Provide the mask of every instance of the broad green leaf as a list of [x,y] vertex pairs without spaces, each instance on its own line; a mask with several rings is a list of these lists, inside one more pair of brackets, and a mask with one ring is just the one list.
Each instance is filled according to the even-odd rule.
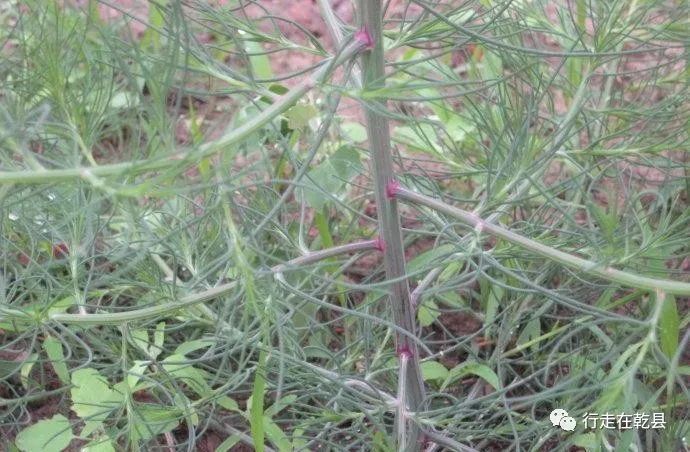
[[346,139],[352,142],[357,143],[361,143],[367,140],[367,133],[365,128],[361,124],[352,122],[343,123],[340,127],[342,132]]
[[133,432],[134,436],[143,441],[148,440],[156,436],[170,431],[178,426],[182,414],[179,409],[170,408],[159,406],[152,406],[140,404],[135,404],[132,412],[133,418]]
[[568,359],[572,371],[585,375],[590,379],[598,382],[602,380],[606,377],[606,373],[601,366],[581,355],[577,355],[567,354],[562,357]]
[[251,400],[246,402],[249,411],[249,415],[251,435],[254,442],[255,451],[263,452],[265,447],[264,443],[265,439],[264,414],[265,381],[264,375],[267,358],[267,351],[261,350],[259,354],[259,358],[254,377],[254,382],[252,391]]
[[82,438],[89,437],[93,433],[97,431],[103,427],[103,421],[95,419],[84,420],[84,426],[81,430],[79,434]]
[[639,349],[642,347],[643,343],[638,343],[630,346],[617,358],[609,372],[609,376],[612,378],[618,377],[621,373],[625,373],[625,369],[627,368],[627,361],[635,357],[639,353]]
[[29,377],[31,373],[32,369],[38,358],[38,354],[33,353],[25,360],[21,366],[20,373],[20,380],[23,386],[28,390],[29,382]]
[[292,446],[291,443],[286,435],[278,425],[268,416],[263,416],[263,427],[267,437],[277,448],[281,452],[287,452],[292,450]]
[[[541,326],[539,318],[533,318],[527,323],[521,332],[516,342],[518,346],[521,346],[532,341],[534,339],[540,336],[541,332]],[[532,351],[537,351],[539,346],[538,342],[534,342],[531,346]]]
[[451,244],[445,244],[426,251],[416,256],[408,262],[408,271],[411,273],[427,268],[430,264],[450,255],[455,250],[455,246]]
[[[312,358],[332,359],[333,357],[332,352],[327,348],[328,337],[323,330],[319,329],[311,333],[308,337],[308,344],[304,348],[304,352],[307,357]],[[306,305],[317,306],[310,303]]]
[[[626,398],[625,392],[626,384],[625,378],[618,378],[614,381],[607,384],[596,404],[596,408],[610,412],[620,411],[623,410],[623,405],[630,402],[622,400]],[[627,396],[632,396],[632,394],[628,394]]]
[[[270,79],[274,77],[269,58],[265,53],[265,51],[259,42],[255,41],[250,38],[246,38],[244,41],[244,46],[249,58],[253,74],[256,78],[263,79]],[[240,31],[239,34],[242,35],[247,36],[246,32]]]
[[660,348],[669,359],[672,360],[677,351],[679,341],[680,329],[680,319],[678,313],[677,305],[675,297],[671,294],[666,294],[664,298],[657,296],[656,302],[662,304],[658,326],[659,341]]
[[83,368],[73,372],[71,378],[73,386],[71,390],[72,408],[80,418],[96,422],[103,421],[107,418],[107,416],[123,402],[123,395],[113,390],[110,386],[105,378],[96,369],[90,368]]
[[584,448],[586,452],[597,452],[600,450],[599,446],[599,442],[595,433],[590,432],[576,435],[572,437],[571,441],[572,445]]
[[237,412],[241,412],[240,408],[235,400],[227,396],[222,396],[216,400],[216,403],[225,409],[229,411]]
[[277,83],[273,83],[268,87],[269,91],[279,95],[283,95],[289,92],[289,88],[283,85]]
[[420,305],[417,313],[417,317],[421,326],[424,327],[431,325],[438,317],[440,313],[436,304],[433,300],[427,300],[429,299],[423,301]]
[[309,121],[318,115],[318,110],[311,104],[300,103],[295,105],[286,111],[285,116],[288,121],[288,127],[293,130],[305,128],[308,125]]
[[[432,110],[434,114],[442,123],[446,124],[451,118],[455,114],[452,108],[446,102],[439,100],[428,102],[428,106]],[[423,88],[415,91],[420,97],[435,98],[443,97],[437,89],[431,88]],[[430,73],[434,72],[433,66],[422,63]],[[405,75],[407,80],[413,80],[409,76]]]
[[136,360],[133,366],[129,369],[126,377],[126,381],[128,386],[131,390],[135,388],[137,384],[144,374],[147,368],[151,361],[140,360]]
[[123,91],[119,91],[112,96],[110,100],[109,107],[116,110],[119,109],[128,109],[133,108],[139,105],[140,99],[138,95],[134,93]]
[[353,147],[345,145],[347,146],[340,146],[332,156],[328,159],[337,176],[344,180],[349,180],[360,172],[362,168],[362,166],[359,152]]
[[144,354],[148,356],[149,350],[149,339],[148,332],[142,329],[130,330],[130,339],[133,345],[134,345],[139,349],[144,352]]
[[415,150],[437,155],[441,154],[442,150],[437,138],[435,128],[429,124],[421,124],[415,128],[408,126],[399,126],[393,129],[393,139],[397,142]]
[[63,313],[67,311],[71,307],[75,305],[75,296],[68,296],[52,303],[48,309],[48,315],[59,313]]
[[474,131],[475,127],[471,124],[458,115],[454,114],[449,119],[445,124],[445,129],[448,135],[453,142],[457,144],[464,142],[467,136]]
[[617,289],[616,287],[610,287],[605,290],[597,300],[595,304],[595,306],[605,308],[610,303],[613,296],[616,293]]
[[488,279],[482,279],[480,282],[482,307],[484,310],[484,322],[485,326],[491,325],[494,321],[504,294],[504,289],[499,286],[491,284]]
[[265,411],[265,415],[272,417],[276,415],[281,411],[290,405],[297,399],[297,395],[291,394],[283,397],[278,400],[267,409]]
[[629,391],[629,383],[630,377],[628,372],[629,366],[628,362],[638,357],[642,343],[638,343],[630,346],[619,356],[611,367],[606,377],[601,379],[599,383],[605,383],[605,389],[601,391],[599,398],[596,402],[595,407],[596,410],[605,410],[609,412],[630,410],[637,406],[638,402],[637,397],[634,391]]
[[180,411],[184,416],[188,423],[190,423],[195,426],[198,426],[199,422],[199,415],[196,409],[192,407],[190,399],[182,393],[176,393],[173,398],[174,405],[180,409]]
[[441,387],[442,390],[459,380],[468,375],[474,375],[483,379],[495,389],[500,390],[500,382],[498,377],[492,369],[485,365],[474,361],[466,361],[451,369],[448,376]]
[[161,363],[164,369],[172,376],[189,387],[195,392],[201,396],[207,395],[212,390],[207,382],[203,371],[194,367],[188,363],[189,359],[182,355],[175,354],[167,357]]
[[436,295],[435,298],[443,304],[449,306],[449,307],[458,309],[467,307],[467,304],[461,296],[457,292],[453,291],[448,291]]
[[149,355],[154,359],[159,356],[162,351],[162,347],[164,342],[165,334],[165,322],[159,322],[157,325],[153,335],[154,340],[153,344],[149,346]]
[[332,166],[328,160],[326,160],[308,172],[308,178],[305,178],[304,183],[306,187],[303,189],[304,198],[310,206],[319,211],[323,209],[329,198],[320,191],[332,194],[337,195],[343,185],[343,181],[338,179]]
[[47,336],[43,342],[43,346],[54,370],[60,381],[64,384],[70,384],[69,372],[65,360],[62,344],[58,339],[52,336]]
[[[634,398],[638,401],[638,406],[643,406],[647,405],[650,406],[657,401],[657,395],[652,388],[647,385],[637,378],[633,378],[633,386],[632,390],[634,394]],[[662,369],[660,373],[665,372],[667,369]]]
[[[191,142],[196,145],[201,143],[204,137],[204,133],[202,127],[204,117],[197,115],[196,110],[192,103],[188,112],[189,116],[188,120],[185,121],[188,125],[191,138]],[[201,175],[208,175],[208,172],[210,169],[210,159],[201,159],[206,161],[209,165],[203,170],[206,170],[206,173]],[[199,161],[199,168],[201,173],[203,164]]]
[[[264,143],[268,136],[272,136],[276,130],[281,130],[281,121],[283,117],[279,117],[273,118],[255,132],[246,137],[242,142],[236,144],[236,149],[254,149]],[[226,128],[224,135],[231,134],[238,128],[251,121],[263,111],[260,107],[252,103],[243,107],[235,114],[233,119]],[[237,151],[233,150],[227,157],[232,157]],[[265,108],[265,104],[260,106]]]
[[458,261],[453,261],[448,263],[444,269],[439,275],[437,279],[438,282],[443,282],[447,281],[458,273],[460,269],[464,264]]
[[174,354],[181,355],[185,355],[197,350],[205,348],[212,346],[216,342],[212,339],[195,339],[197,340],[186,341],[182,343],[175,349]]
[[[279,84],[271,84],[268,88],[269,91],[282,96],[284,94],[288,92],[289,92],[289,88]],[[262,102],[269,103],[267,104],[273,103],[273,100],[268,96],[263,96],[259,98]]]
[[291,446],[293,451],[306,450],[308,443],[308,439],[304,436],[305,434],[304,429],[298,428],[293,431],[292,435],[292,442]]
[[115,452],[116,450],[114,446],[112,441],[108,438],[102,438],[104,439],[95,440],[90,443],[86,446],[81,449],[80,452]]
[[620,433],[616,447],[615,452],[626,452],[632,450],[636,450],[631,447],[634,439],[637,438],[637,432],[630,430],[625,430]]
[[62,415],[58,414],[49,419],[41,420],[21,431],[16,437],[15,442],[16,446],[24,452],[61,451],[66,448],[74,437],[69,420]]
[[479,46],[483,51],[483,57],[481,62],[477,65],[481,79],[488,81],[498,79],[503,76],[503,68],[502,59],[499,53],[485,46]]
[[208,180],[211,174],[212,164],[212,159],[209,157],[205,157],[199,160],[197,164],[197,168],[199,172],[204,180]]
[[161,43],[161,38],[164,34],[165,16],[164,17],[165,5],[169,0],[160,0],[149,5],[148,22],[148,26],[141,39],[141,45],[144,47],[152,46],[154,49],[159,50]]
[[358,151],[352,147],[348,146],[341,146],[333,155],[308,172],[308,178],[304,179],[305,188],[303,191],[305,200],[316,210],[322,210],[329,198],[322,194],[321,190],[336,196],[341,194],[347,181],[351,180],[355,176],[361,172],[362,166]]
[[443,380],[447,378],[449,373],[448,369],[440,363],[436,361],[425,361],[420,364],[420,366],[423,378],[425,381],[434,380]]

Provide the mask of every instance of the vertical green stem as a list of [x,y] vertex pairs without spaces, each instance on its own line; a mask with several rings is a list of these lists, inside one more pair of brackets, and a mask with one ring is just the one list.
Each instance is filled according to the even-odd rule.
[[[410,292],[406,274],[405,261],[400,219],[397,202],[393,197],[387,196],[387,185],[395,181],[391,151],[388,119],[381,113],[386,107],[386,102],[378,99],[366,102],[365,118],[373,166],[373,172],[380,238],[383,242],[384,262],[387,281],[391,281],[389,299],[393,310],[395,324],[413,334],[415,330],[414,311],[411,304]],[[419,410],[424,398],[424,385],[419,364],[419,356],[416,344],[410,337],[396,333],[396,345],[399,357],[405,356],[406,365],[402,366],[400,378],[405,382],[405,387],[400,389],[398,396],[405,409],[398,410],[396,416],[406,419],[396,419],[396,430],[404,429],[406,449],[419,449],[420,429],[416,423],[410,421],[407,413]],[[363,86],[365,90],[382,86],[385,74],[382,26],[382,0],[358,0],[358,7],[362,23],[361,38],[370,42],[370,48],[362,54]]]

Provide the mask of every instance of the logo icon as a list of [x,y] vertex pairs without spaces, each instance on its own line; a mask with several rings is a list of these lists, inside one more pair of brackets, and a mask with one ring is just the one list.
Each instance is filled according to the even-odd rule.
[[553,426],[559,426],[562,430],[571,432],[575,430],[576,424],[576,420],[572,417],[569,416],[567,411],[562,409],[554,409],[550,414],[549,418]]

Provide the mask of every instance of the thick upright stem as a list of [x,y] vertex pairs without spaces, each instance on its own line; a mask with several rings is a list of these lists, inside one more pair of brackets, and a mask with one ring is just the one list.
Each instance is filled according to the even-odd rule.
[[[384,263],[387,281],[391,281],[389,300],[393,310],[395,324],[411,333],[415,331],[414,311],[412,307],[409,287],[406,275],[405,262],[400,219],[397,202],[394,198],[387,195],[386,187],[395,180],[391,151],[388,119],[380,112],[386,109],[385,101],[376,100],[365,103],[366,109],[365,116],[372,161],[379,229],[379,233],[384,245]],[[358,7],[362,22],[362,33],[370,43],[370,49],[362,54],[363,86],[365,90],[380,87],[384,79],[384,60],[382,26],[382,0],[358,0]],[[406,366],[401,366],[402,377],[406,383],[403,392],[406,409],[398,410],[398,416],[408,416],[408,412],[420,410],[424,395],[424,385],[419,364],[419,357],[416,344],[408,337],[401,334],[396,334],[396,345],[399,357],[403,355],[407,356]],[[419,448],[420,428],[408,419],[398,419],[396,423],[397,429],[405,429],[407,449]]]

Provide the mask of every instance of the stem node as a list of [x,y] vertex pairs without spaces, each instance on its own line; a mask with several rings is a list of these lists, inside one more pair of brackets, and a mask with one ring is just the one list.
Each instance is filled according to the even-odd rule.
[[364,50],[369,50],[373,49],[374,45],[373,38],[369,32],[366,26],[355,32],[354,36],[357,41],[364,45]]
[[412,351],[407,344],[406,344],[399,346],[396,351],[399,358],[399,359],[404,360],[409,360],[412,356]]
[[386,188],[386,196],[388,200],[394,199],[398,193],[398,192],[401,187],[400,183],[397,180],[393,179],[387,183]]
[[382,239],[384,238],[380,236],[375,239],[375,244],[374,242],[375,249],[376,249],[381,252],[385,252],[386,248],[386,244],[384,239]]

